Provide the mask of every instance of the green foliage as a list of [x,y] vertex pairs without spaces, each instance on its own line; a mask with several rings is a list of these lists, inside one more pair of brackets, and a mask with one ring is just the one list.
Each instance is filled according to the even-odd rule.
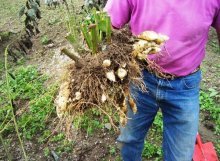
[[56,135],[51,138],[51,141],[54,142],[58,142],[64,140],[65,136],[65,134],[64,133],[60,133]]
[[44,87],[43,83],[47,80],[47,78],[39,73],[36,68],[32,67],[33,66],[29,66],[27,67],[21,67],[16,71],[13,73],[12,74],[14,75],[15,79],[10,78],[11,91],[13,91],[13,93],[12,97],[14,100],[19,99],[33,99],[43,91],[45,90]]
[[43,143],[47,141],[52,134],[51,135],[51,130],[45,129],[47,130],[44,130],[42,135],[38,138],[38,142],[41,143]]
[[80,40],[81,38],[81,31],[83,35],[85,40],[88,47],[92,52],[94,54],[98,52],[101,48],[100,49],[100,44],[104,42],[102,41],[107,41],[109,44],[111,40],[111,26],[110,17],[104,12],[97,12],[94,8],[91,12],[78,14],[74,7],[73,8],[73,13],[68,15],[67,25],[68,33],[66,37],[66,38],[78,51],[81,47],[82,49],[82,44]]
[[53,97],[55,93],[56,89],[55,91],[54,87],[51,87],[51,90],[50,90],[44,94],[43,94],[38,98],[36,98],[31,101],[30,102],[30,110],[29,112],[22,115],[19,121],[19,125],[21,129],[22,127],[23,133],[27,136],[25,137],[30,138],[35,134],[41,132],[46,129],[46,123],[50,115],[54,112],[53,101]]
[[[65,38],[74,46],[74,49],[79,50],[82,48],[81,34],[80,27],[83,20],[83,16],[85,15],[81,14],[78,14],[78,12],[76,8],[74,7],[73,6],[71,12],[68,12],[68,17],[66,22],[68,33]],[[72,4],[72,6],[75,5],[77,4]]]
[[142,155],[144,157],[149,158],[156,157],[160,156],[161,158],[162,154],[162,149],[159,147],[150,143],[145,141],[144,145],[144,149]]
[[52,25],[56,24],[60,22],[60,19],[56,18],[53,18],[48,20],[48,25]]
[[[41,20],[41,13],[39,7],[40,9],[40,1],[38,0],[27,0],[25,5],[22,5],[18,13],[19,17],[20,18],[25,15],[25,22],[24,20],[25,24],[26,32],[29,36],[35,35],[35,33],[36,31],[36,34],[40,32],[38,28],[38,24],[37,22],[40,18]],[[35,29],[35,32],[34,31]]]
[[72,152],[73,148],[75,144],[73,141],[69,141],[64,139],[64,140],[61,141],[58,146],[57,146],[55,151],[59,154],[63,153],[64,152],[68,153]]
[[83,22],[82,27],[81,25],[81,30],[88,46],[90,50],[91,49],[93,53],[93,54],[98,52],[100,43],[102,43],[104,39],[104,35],[106,36],[106,40],[109,44],[111,40],[111,23],[110,18],[107,14],[106,12],[98,12],[95,10],[93,10],[91,14],[92,15],[87,16],[87,17]]
[[219,157],[220,154],[220,140],[217,140],[215,143],[215,148]]
[[84,113],[82,115],[78,115],[74,117],[74,119],[73,124],[76,129],[81,129],[86,130],[87,134],[88,135],[92,135],[95,131],[95,130],[104,128],[106,123],[109,123],[109,120],[107,116],[102,114],[99,109],[93,108],[89,110],[88,110]]
[[109,151],[110,155],[115,156],[117,151],[115,146],[110,145],[109,147]]
[[121,157],[120,156],[116,156],[115,161],[123,161]]
[[0,30],[0,41],[8,40],[11,34],[11,32],[5,31],[6,32],[1,32]]
[[2,60],[0,60],[0,74],[3,75],[1,74],[4,70],[4,61]]
[[201,110],[208,112],[211,115],[209,115],[211,119],[215,124],[215,132],[218,134],[220,134],[220,108],[219,104],[216,103],[217,99],[219,99],[220,95],[218,91],[213,88],[209,88],[208,91],[201,91],[200,94],[200,102]]
[[210,45],[212,50],[214,51],[212,52],[219,53],[220,53],[220,49],[219,42],[218,43],[217,39],[212,39],[209,41],[209,45]]
[[44,156],[49,157],[50,153],[50,149],[47,147],[45,148],[44,148],[43,152],[44,150]]
[[146,157],[146,160],[152,159],[153,157],[153,160],[162,160],[162,147],[161,149],[162,138],[163,124],[162,117],[162,113],[159,111],[156,116],[154,120],[153,124],[148,134],[147,141],[145,141],[144,146],[143,154],[142,154],[145,159]]
[[[21,138],[20,133],[18,128],[18,124],[16,118],[16,108],[14,104],[12,96],[12,92],[10,90],[11,84],[10,86],[9,76],[11,76],[14,80],[15,78],[12,74],[8,72],[8,50],[9,44],[5,49],[4,53],[5,59],[5,83],[6,81],[5,90],[6,91],[5,93],[6,97],[9,102],[8,105],[10,108],[10,113],[9,112],[7,114],[4,118],[5,118],[2,123],[0,127],[2,127],[7,119],[8,119],[9,113],[10,115],[11,113],[11,119],[13,122],[14,129],[19,141],[21,149],[22,149],[23,156],[25,161],[27,161],[28,160],[26,152],[23,144],[23,140]],[[8,122],[0,131],[2,137],[3,132],[5,128],[6,126],[7,128]]]
[[[72,152],[73,148],[74,148],[75,142],[66,140],[65,138],[65,134],[63,133],[59,133],[59,134],[52,136],[49,141],[53,143],[56,143],[56,146],[51,148],[51,150],[53,149],[57,154],[61,155],[63,152],[68,153]],[[47,148],[44,148],[44,156],[49,157],[51,152],[49,147],[45,147]],[[46,139],[47,138],[51,135],[48,130],[48,132],[44,134]],[[40,139],[43,140],[45,139]]]
[[[17,119],[19,129],[26,138],[30,140],[34,134],[42,132],[46,127],[46,123],[48,118],[54,111],[53,101],[53,97],[57,89],[56,85],[52,85],[47,88],[44,87],[44,83],[48,78],[42,75],[34,67],[28,66],[30,67],[21,67],[17,70],[15,72],[11,73],[11,77],[9,81],[12,100],[15,102],[24,102],[24,106],[19,107],[19,109],[24,111]],[[9,115],[7,119],[5,116],[11,112],[9,107],[10,101],[4,99],[0,99],[0,104],[4,105],[0,110],[0,122],[6,122],[10,121],[11,115]],[[2,86],[0,88],[1,91],[3,91],[2,96],[6,96],[6,92],[5,87],[6,86],[5,82],[2,82]],[[12,130],[11,126],[7,127],[5,132]],[[5,123],[1,125],[0,129],[3,129],[5,127]]]
[[45,45],[49,44],[50,41],[47,35],[44,35],[41,39],[41,44]]
[[158,112],[155,118],[153,123],[153,127],[156,131],[161,132],[163,131],[163,127],[162,114],[161,112]]
[[220,54],[220,48],[218,38],[216,32],[217,31],[213,28],[212,27],[209,33],[209,39],[208,44],[209,48],[207,49],[211,49],[211,51],[217,54],[217,53]]

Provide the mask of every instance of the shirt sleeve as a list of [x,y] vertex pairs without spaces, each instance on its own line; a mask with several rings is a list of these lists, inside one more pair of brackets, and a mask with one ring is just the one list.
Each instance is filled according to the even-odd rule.
[[121,28],[130,21],[131,7],[128,1],[129,0],[108,0],[108,1],[104,9],[109,15],[111,18],[111,22],[113,27],[121,29],[119,28]]
[[217,30],[218,33],[220,33],[220,8],[217,12],[216,16],[215,16],[213,21],[212,26],[213,27]]

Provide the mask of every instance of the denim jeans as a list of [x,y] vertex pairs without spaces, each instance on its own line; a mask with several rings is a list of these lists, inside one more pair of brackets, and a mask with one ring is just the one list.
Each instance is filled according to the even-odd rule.
[[146,71],[143,72],[144,80],[148,90],[148,92],[141,92],[135,85],[131,85],[131,89],[130,89],[132,96],[136,101],[138,111],[135,115],[128,106],[128,115],[129,119],[127,124],[125,127],[121,127],[121,133],[117,140],[121,143],[121,154],[124,161],[141,161],[141,156],[144,145],[144,141],[148,131],[160,107],[163,117],[163,161],[191,161],[193,154],[194,150],[194,146],[198,129],[199,115],[199,87],[201,79],[201,72],[200,70],[192,74],[184,77],[176,78],[172,80],[161,79],[150,73]]

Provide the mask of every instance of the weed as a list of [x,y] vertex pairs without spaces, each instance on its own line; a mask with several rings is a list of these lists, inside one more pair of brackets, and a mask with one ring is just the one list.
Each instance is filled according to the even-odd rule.
[[20,19],[23,16],[25,16],[25,22],[24,20],[25,26],[25,30],[27,35],[31,36],[35,35],[35,31],[37,35],[40,32],[38,28],[38,20],[41,19],[40,2],[40,0],[27,0],[25,4],[21,6],[21,7],[18,14]]
[[120,156],[116,156],[115,161],[122,161],[122,158]]
[[54,25],[60,22],[60,20],[56,18],[51,18],[53,19],[49,19],[48,24],[49,25]]
[[72,7],[71,11],[69,11],[68,10],[66,18],[67,16],[66,24],[68,33],[66,37],[65,38],[73,45],[74,49],[78,51],[82,49],[83,42],[81,41],[81,37],[80,26],[82,22],[82,20],[84,16],[83,14],[79,14],[76,5],[77,7],[77,2],[71,1],[71,7]]
[[3,60],[0,60],[0,75],[4,70],[4,64]]
[[[24,158],[25,161],[27,161],[28,160],[25,149],[24,150],[23,140],[21,138],[20,133],[18,128],[18,124],[16,118],[15,108],[13,103],[13,99],[12,95],[13,91],[10,90],[11,85],[9,79],[9,75],[14,79],[15,79],[13,75],[8,72],[8,49],[9,45],[8,45],[5,50],[5,83],[6,81],[5,89],[6,93],[5,91],[9,104],[8,102],[8,106],[11,108],[9,109],[11,112],[11,117],[13,121],[14,128],[20,144]],[[4,120],[2,124],[1,123],[1,127],[3,125],[5,120]],[[6,117],[6,119],[9,114],[10,113],[7,113]],[[0,133],[2,133],[2,129],[1,131]],[[7,124],[6,125],[7,127]]]
[[40,143],[44,143],[51,135],[51,131],[49,130],[44,130],[42,135],[38,138],[38,142]]
[[209,41],[209,44],[213,52],[218,53],[220,53],[220,48],[218,43],[216,38],[216,40],[214,39],[213,39]]
[[47,157],[49,157],[50,153],[50,150],[47,146],[45,149],[44,147],[43,153],[44,151],[44,156]]
[[116,154],[116,147],[115,147],[111,145],[109,147],[109,151],[110,155],[115,156]]
[[215,132],[216,134],[220,134],[220,107],[216,102],[217,98],[219,98],[219,94],[215,89],[211,88],[209,89],[207,90],[209,91],[201,91],[200,94],[200,102],[201,110],[204,111],[208,112],[211,115],[209,115],[211,119],[215,124]]
[[158,157],[158,156],[161,157],[162,155],[162,149],[158,147],[157,146],[145,141],[144,145],[144,149],[142,155],[142,156],[147,158]]
[[9,161],[12,161],[12,157],[11,154],[8,149],[8,144],[7,143],[3,138],[1,134],[0,135],[0,141],[5,152]]
[[101,114],[100,110],[94,108],[90,108],[92,109],[88,110],[84,113],[80,115],[75,116],[74,119],[73,124],[76,129],[81,129],[86,130],[88,136],[93,134],[95,130],[99,129],[103,129],[104,128],[106,123],[109,123],[109,120],[106,115],[102,115],[102,112]]
[[0,40],[3,41],[8,40],[11,34],[11,33],[7,31],[8,32],[0,32]]
[[60,133],[52,137],[51,142],[58,142],[62,140],[64,140],[65,136],[65,134],[64,133]]
[[[31,139],[33,135],[42,131],[46,129],[46,123],[49,117],[54,111],[53,101],[53,97],[56,91],[57,87],[56,85],[52,85],[47,88],[44,87],[44,83],[47,79],[47,77],[39,73],[34,67],[29,66],[27,67],[21,67],[13,73],[10,73],[11,77],[9,80],[10,86],[11,95],[13,102],[25,102],[23,103],[27,105],[23,107],[20,104],[17,108],[15,103],[15,111],[20,110],[18,111],[23,111],[21,116],[17,117],[18,124],[19,128],[22,133],[27,139]],[[7,115],[10,111],[9,102],[4,100],[5,99],[0,99],[0,102],[3,106],[0,111],[1,121],[7,122],[10,121],[11,115],[6,118]],[[3,82],[1,87],[0,87],[4,97],[6,94],[5,86],[5,82]],[[12,130],[11,126],[7,126],[6,129],[3,123],[0,129],[5,128],[6,132]]]
[[[60,133],[56,135],[51,137],[50,142],[56,143],[55,152],[56,150],[57,154],[60,154],[64,152],[68,153],[72,152],[74,146],[74,142],[73,141],[69,141],[65,139],[65,135],[64,133]],[[38,140],[41,142],[44,142],[46,140],[51,136],[51,132],[49,130],[45,130],[47,131],[44,131],[43,137],[40,137],[42,138]],[[50,155],[50,151],[49,147],[45,147],[47,148],[44,148],[44,156],[48,157]]]
[[98,47],[101,42],[103,42],[104,38],[104,34],[106,37],[106,39],[109,44],[111,40],[111,26],[110,17],[104,12],[98,12],[95,10],[93,10],[91,15],[87,17],[87,19],[83,21],[83,23],[81,26],[81,30],[88,46],[92,51],[93,53],[94,54],[98,52]]
[[47,35],[44,35],[41,39],[41,43],[42,45],[46,45],[49,44],[50,41]]
[[210,32],[209,33],[210,39],[209,37],[208,45],[212,51],[212,52],[216,53],[220,53],[220,48],[217,36],[215,29],[211,28]]
[[73,148],[75,144],[73,141],[63,140],[61,141],[60,142],[58,146],[57,146],[55,151],[59,154],[63,153],[64,152],[68,153],[72,152]]
[[154,120],[153,125],[153,129],[154,129],[158,132],[162,132],[163,131],[163,127],[162,114],[161,112],[158,112]]
[[219,157],[220,151],[220,140],[217,140],[215,143],[215,147],[218,155]]
[[163,124],[162,117],[162,113],[159,111],[156,116],[152,125],[151,129],[149,131],[148,137],[144,144],[144,148],[142,156],[147,159],[153,158],[155,160],[163,160],[161,159],[162,155],[162,147],[161,149],[162,138]]

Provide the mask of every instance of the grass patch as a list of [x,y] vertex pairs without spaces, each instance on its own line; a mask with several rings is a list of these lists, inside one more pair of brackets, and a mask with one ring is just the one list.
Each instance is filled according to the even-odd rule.
[[154,144],[148,143],[150,142],[145,141],[144,145],[144,149],[142,155],[144,157],[148,159],[151,158],[155,158],[155,160],[159,160],[159,159],[162,155],[162,149]]
[[[209,88],[208,90],[202,90],[200,93],[200,103],[201,111],[205,113],[207,122],[208,121],[212,121],[210,122],[214,123],[214,131],[217,136],[219,136],[220,134],[220,107],[219,103],[217,103],[219,99],[220,95],[220,94],[217,90],[213,88]],[[218,140],[216,140],[214,141],[216,150],[218,154],[219,156],[220,154],[220,143],[219,145],[220,141]]]
[[219,98],[220,98],[220,94],[217,90],[213,88],[210,88],[206,91],[204,90],[200,92],[200,106],[202,111],[207,112],[208,112],[209,116],[209,118],[215,125],[215,133],[219,135],[220,133],[220,108],[219,104],[216,103]]
[[0,0],[0,14],[2,18],[1,19],[0,23],[0,27],[4,25],[9,22],[11,23],[13,23],[9,25],[11,26],[13,24],[13,27],[19,27],[17,26],[21,27],[21,24],[19,24],[18,12],[21,6],[21,4],[24,4],[25,2],[25,0],[21,0],[11,1]]
[[219,55],[220,51],[220,48],[216,32],[216,30],[212,28],[209,33],[209,37],[208,46],[210,47],[211,51],[217,54],[218,53]]
[[163,128],[162,113],[159,111],[156,116],[152,125],[152,126],[149,131],[148,134],[147,140],[144,143],[144,148],[142,153],[142,157],[146,160],[152,159],[156,161],[158,160],[162,160],[162,145],[161,147],[162,141],[162,134]]
[[219,44],[217,39],[213,39],[208,42],[210,43],[208,43],[211,48],[211,50],[215,53],[220,53],[220,49]]
[[[22,67],[18,68],[15,72],[9,73],[10,77],[9,81],[11,94],[14,106],[14,110],[17,116],[17,121],[19,128],[19,130],[25,138],[30,139],[37,133],[43,132],[46,128],[48,119],[49,119],[51,114],[55,112],[55,109],[53,105],[53,98],[56,92],[57,87],[56,85],[52,85],[48,87],[43,86],[45,82],[48,78],[45,76],[40,74],[35,67],[29,66],[27,67]],[[4,129],[4,133],[6,134],[13,131],[13,124],[7,124],[7,122],[10,122],[12,115],[10,109],[10,100],[5,99],[7,91],[6,90],[6,83],[3,81],[1,81],[0,91],[2,91],[1,95],[0,104],[3,106],[0,110],[0,121],[1,123],[0,130]],[[8,116],[7,118],[4,116]]]
[[41,37],[41,43],[42,45],[46,45],[49,44],[50,40],[47,35],[45,35]]
[[87,110],[86,112],[80,115],[75,116],[73,123],[73,124],[76,129],[80,129],[85,130],[88,136],[90,135],[90,136],[94,134],[95,131],[97,131],[97,129],[101,129],[105,128],[105,125],[108,124],[109,124],[109,120],[107,116],[101,113],[98,109],[94,108]]

